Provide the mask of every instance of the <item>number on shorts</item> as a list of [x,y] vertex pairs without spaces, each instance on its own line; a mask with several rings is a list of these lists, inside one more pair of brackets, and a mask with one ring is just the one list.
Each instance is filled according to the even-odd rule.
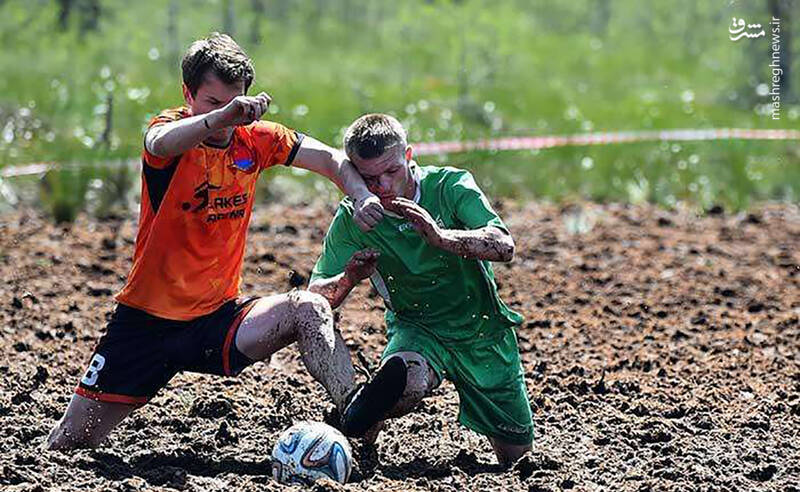
[[105,357],[99,354],[94,354],[94,355],[84,376],[81,381],[84,385],[91,386],[95,384],[97,380],[99,375],[99,371],[104,367],[105,363]]

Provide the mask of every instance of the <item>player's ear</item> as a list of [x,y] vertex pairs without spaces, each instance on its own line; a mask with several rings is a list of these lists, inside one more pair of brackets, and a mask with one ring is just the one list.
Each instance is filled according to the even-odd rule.
[[189,89],[185,83],[183,83],[182,86],[182,90],[184,99],[187,105],[188,106],[192,106],[193,102],[193,97],[190,90]]
[[408,145],[405,150],[405,158],[407,162],[410,162],[413,156],[413,150],[412,146]]

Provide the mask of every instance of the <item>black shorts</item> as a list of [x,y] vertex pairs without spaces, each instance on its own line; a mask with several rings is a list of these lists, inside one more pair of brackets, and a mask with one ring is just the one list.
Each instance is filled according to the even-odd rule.
[[99,401],[140,405],[145,404],[180,371],[188,371],[221,375],[235,375],[253,362],[235,347],[235,336],[241,322],[258,298],[229,300],[214,312],[189,321],[178,321],[161,318],[141,310],[118,304],[105,333],[98,343],[87,370],[76,389],[76,394]]

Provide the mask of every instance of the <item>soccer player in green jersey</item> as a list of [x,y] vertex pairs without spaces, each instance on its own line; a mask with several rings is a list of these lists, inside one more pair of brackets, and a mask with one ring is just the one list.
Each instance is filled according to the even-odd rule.
[[325,237],[323,251],[312,272],[309,289],[326,297],[334,308],[341,304],[351,290],[366,277],[385,300],[388,343],[379,369],[370,381],[352,394],[342,417],[345,434],[361,437],[382,420],[406,414],[446,378],[453,382],[460,396],[460,423],[488,437],[501,464],[509,465],[531,448],[533,433],[532,418],[514,328],[524,320],[499,298],[490,261],[511,262],[515,244],[508,230],[468,171],[449,167],[418,166],[413,160],[405,131],[395,117],[371,113],[356,120],[348,129],[343,142],[347,155],[371,191],[381,198],[386,213],[383,219],[371,232],[362,232],[353,221],[353,200],[343,199]]

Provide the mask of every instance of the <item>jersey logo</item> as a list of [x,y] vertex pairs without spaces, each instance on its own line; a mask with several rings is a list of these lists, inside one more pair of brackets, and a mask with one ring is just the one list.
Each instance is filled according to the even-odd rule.
[[193,198],[200,201],[193,209],[191,202],[183,202],[181,206],[184,211],[190,211],[193,213],[208,209],[215,211],[204,218],[206,222],[215,222],[222,219],[241,219],[245,217],[246,213],[246,209],[250,202],[251,194],[240,190],[236,193],[224,196],[219,193],[215,193],[212,200],[210,196],[210,191],[216,191],[222,189],[222,186],[212,185],[206,181],[197,187],[193,196]]
[[[413,225],[409,222],[404,222],[406,223],[398,224],[397,228],[399,232],[403,232],[405,231],[413,228]],[[444,229],[446,228],[446,227],[440,215],[437,215],[436,219],[435,220],[438,226]]]
[[[195,188],[193,198],[197,199],[201,202],[190,211],[196,212],[207,207],[209,202],[209,190],[218,190],[222,188],[219,186],[210,184],[207,180]],[[182,205],[183,210],[188,211],[192,206],[190,202],[184,202]]]
[[251,152],[247,147],[236,145],[233,149],[233,164],[235,168],[247,172],[251,171],[255,169],[255,161]]

